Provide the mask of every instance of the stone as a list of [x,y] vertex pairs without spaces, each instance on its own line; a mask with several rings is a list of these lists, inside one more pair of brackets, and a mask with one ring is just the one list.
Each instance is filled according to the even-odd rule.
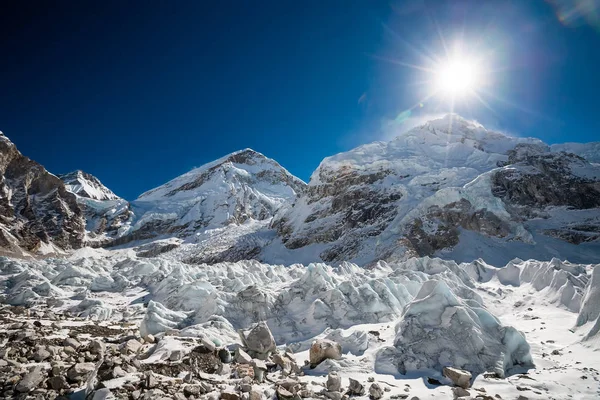
[[373,382],[369,388],[369,397],[374,400],[378,400],[382,398],[384,393],[382,388],[381,388],[379,384]]
[[69,389],[70,386],[64,376],[52,376],[54,377],[50,377],[47,381],[49,387],[54,390],[59,391],[65,389]]
[[240,400],[240,398],[239,394],[233,391],[225,390],[226,391],[222,391],[220,395],[220,399],[227,400]]
[[175,362],[180,361],[183,357],[183,352],[180,350],[174,350],[170,353],[169,358],[169,360],[173,362]]
[[326,359],[340,359],[342,355],[342,348],[340,344],[336,342],[330,340],[324,339],[318,339],[313,342],[310,348],[309,355],[310,364],[313,368],[319,364]]
[[112,372],[114,378],[118,378],[126,376],[127,374],[119,365],[115,366]]
[[68,369],[66,374],[69,381],[74,382],[81,382],[86,380],[89,373],[91,373],[95,369],[95,365],[92,363],[76,363]]
[[246,332],[240,331],[239,334],[245,348],[248,350],[249,354],[258,358],[265,359],[268,354],[276,351],[276,343],[272,334],[266,322],[260,322]]
[[93,354],[95,354],[100,355],[105,353],[106,349],[106,344],[102,341],[97,339],[95,340],[90,341],[89,346],[89,351]]
[[341,390],[342,384],[342,380],[340,375],[336,372],[330,372],[328,375],[326,383],[326,387],[328,391],[333,392],[340,392]]
[[146,343],[153,344],[156,342],[156,338],[151,334],[147,334],[147,335],[143,337],[143,338]]
[[278,400],[293,400],[295,396],[293,396],[295,395],[283,387],[281,386],[279,386],[276,391],[277,396]]
[[241,364],[248,364],[252,363],[252,357],[249,356],[242,348],[238,348],[236,352],[236,362],[240,363]]
[[252,361],[254,376],[257,382],[261,383],[264,379],[267,369],[266,363],[264,361],[256,359]]
[[20,380],[18,384],[16,385],[15,390],[21,393],[26,393],[31,391],[41,384],[45,377],[44,368],[41,366],[36,366]]
[[81,345],[81,343],[74,338],[70,337],[67,337],[63,342],[63,346],[72,348],[73,350],[77,350]]
[[121,345],[121,351],[125,353],[126,354],[134,354],[138,353],[142,346],[142,343],[135,339],[130,339]]
[[33,354],[33,360],[39,363],[51,357],[51,353],[48,351],[43,346],[39,346],[41,347]]
[[443,367],[443,375],[452,381],[455,385],[464,388],[462,389],[466,389],[470,388],[472,375],[470,372],[456,368],[450,367]]
[[254,389],[249,392],[249,400],[264,400],[264,394],[259,391]]
[[152,371],[147,371],[145,374],[145,386],[148,390],[149,389],[156,387],[157,383],[157,380]]
[[349,382],[350,382],[348,390],[348,393],[351,395],[361,396],[365,394],[365,389],[363,385],[359,382],[358,381],[351,378],[349,378]]
[[345,396],[340,392],[334,392],[326,391],[322,391],[321,394],[331,400],[340,400],[344,397],[348,398]]
[[216,347],[215,343],[206,337],[202,337],[200,340],[201,344],[205,347],[210,351],[216,351]]
[[452,388],[452,391],[455,399],[461,397],[468,397],[470,396],[470,392],[463,388],[459,386],[460,387],[456,387]]
[[198,396],[205,393],[205,392],[204,388],[200,385],[187,385],[183,387],[183,393],[186,397],[193,396]]

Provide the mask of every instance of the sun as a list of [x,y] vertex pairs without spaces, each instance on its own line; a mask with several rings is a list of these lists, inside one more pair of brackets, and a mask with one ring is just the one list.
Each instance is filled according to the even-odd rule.
[[446,96],[454,98],[461,98],[473,93],[478,89],[480,82],[480,69],[478,65],[474,60],[464,57],[457,57],[440,64],[435,71],[435,79],[434,90]]

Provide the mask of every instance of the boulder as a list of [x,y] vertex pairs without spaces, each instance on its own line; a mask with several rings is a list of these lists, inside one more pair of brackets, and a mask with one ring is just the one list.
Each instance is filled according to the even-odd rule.
[[102,353],[103,355],[106,350],[106,345],[103,341],[96,339],[91,341],[90,342],[89,347],[89,351],[93,354],[101,355]]
[[54,376],[49,378],[47,382],[49,387],[54,390],[59,391],[64,389],[68,389],[70,386],[67,381],[65,377],[61,375],[62,376]]
[[77,363],[72,366],[68,369],[66,374],[68,379],[73,382],[80,382],[85,381],[89,373],[91,373],[95,369],[95,365],[92,363]]
[[374,400],[378,400],[382,398],[384,393],[383,390],[380,386],[380,385],[376,383],[372,383],[369,389],[369,397]]
[[130,339],[121,345],[121,351],[125,353],[126,354],[136,354],[141,349],[142,345],[138,340],[134,339]]
[[51,353],[48,351],[42,346],[39,347],[37,351],[33,354],[33,358],[35,362],[41,362],[47,359],[51,356]]
[[225,400],[240,400],[240,398],[239,394],[233,391],[225,390],[226,391],[222,391],[220,395],[220,399]]
[[456,387],[452,388],[452,391],[455,399],[464,397],[468,397],[470,396],[470,392],[465,389],[461,387]]
[[15,390],[21,393],[26,393],[31,391],[38,387],[42,382],[44,380],[45,376],[44,370],[42,366],[36,366],[20,380],[20,382],[16,385]]
[[273,336],[266,322],[260,322],[248,331],[247,332],[239,331],[240,337],[244,346],[252,356],[263,359],[265,359],[268,354],[276,351],[276,344]]
[[363,385],[359,382],[358,381],[351,378],[349,378],[349,382],[350,382],[348,390],[348,394],[352,395],[361,396],[365,394],[365,389]]
[[319,364],[326,359],[340,359],[342,355],[342,348],[340,344],[336,342],[330,340],[324,339],[318,339],[313,342],[310,348],[309,356],[310,364],[313,368]]
[[330,372],[328,375],[326,383],[326,387],[328,391],[333,392],[340,392],[341,390],[342,384],[342,380],[340,375],[336,372]]
[[267,367],[265,362],[264,361],[256,359],[252,361],[254,376],[257,382],[261,383],[264,379],[264,377],[267,371]]
[[67,337],[63,342],[63,346],[65,347],[69,347],[75,350],[77,350],[81,345],[81,343],[75,339],[70,337]]
[[443,367],[443,375],[452,381],[454,385],[464,388],[462,389],[466,389],[470,388],[472,375],[470,372],[456,368],[450,367]]
[[238,348],[236,352],[236,362],[240,363],[241,364],[250,364],[252,361],[252,357],[249,356],[243,349],[239,348]]

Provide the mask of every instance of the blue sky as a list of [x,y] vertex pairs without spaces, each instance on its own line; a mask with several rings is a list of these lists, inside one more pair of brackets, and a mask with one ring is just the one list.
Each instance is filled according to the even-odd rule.
[[522,136],[536,136],[548,142],[600,140],[600,100],[600,34],[597,8],[569,13],[575,0],[559,1],[560,9],[545,1],[325,1],[121,2],[62,2],[13,3],[0,14],[0,93],[0,129],[28,156],[56,174],[82,169],[95,175],[119,195],[129,199],[199,165],[248,146],[273,158],[305,181],[324,157],[375,140],[379,140],[422,120],[449,111],[449,101],[435,97],[412,109],[428,93],[422,71],[406,65],[427,66],[432,58],[443,57],[445,44],[461,43],[470,53],[484,58],[488,69],[485,106],[474,98],[457,103],[455,111],[495,129]]

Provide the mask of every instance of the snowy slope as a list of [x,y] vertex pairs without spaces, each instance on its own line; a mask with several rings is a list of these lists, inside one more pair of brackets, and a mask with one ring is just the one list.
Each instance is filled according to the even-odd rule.
[[131,204],[135,219],[130,228],[116,243],[122,244],[132,240],[149,239],[160,237],[175,237],[193,239],[194,235],[199,235],[206,230],[240,225],[254,221],[268,221],[281,206],[293,202],[298,194],[304,190],[305,184],[288,172],[276,162],[249,148],[228,155],[189,172],[143,194]]
[[[475,232],[489,255],[505,262],[516,255],[502,250],[517,242],[544,260],[557,256],[567,258],[579,253],[578,245],[592,246],[589,260],[600,260],[597,243],[600,236],[599,215],[600,167],[572,154],[552,152],[549,146],[535,138],[518,138],[487,130],[479,124],[452,114],[406,132],[389,142],[375,142],[325,159],[313,174],[306,191],[294,204],[283,209],[276,215],[272,225],[277,231],[285,248],[276,242],[271,245],[279,252],[301,253],[303,248],[312,255],[318,247],[318,255],[314,260],[334,261],[351,260],[365,264],[381,259],[403,259],[407,257],[429,255],[453,256],[462,259],[462,254],[451,251],[464,243],[460,242],[465,232]],[[559,246],[559,251],[549,251],[544,238],[557,238],[564,243]],[[559,216],[556,208],[561,208],[572,218],[566,221]],[[544,217],[545,223],[528,223]],[[586,215],[575,210],[590,210]]]
[[96,200],[116,200],[121,199],[99,181],[100,180],[92,175],[80,170],[77,170],[67,174],[59,175],[59,176],[69,191],[79,196]]

